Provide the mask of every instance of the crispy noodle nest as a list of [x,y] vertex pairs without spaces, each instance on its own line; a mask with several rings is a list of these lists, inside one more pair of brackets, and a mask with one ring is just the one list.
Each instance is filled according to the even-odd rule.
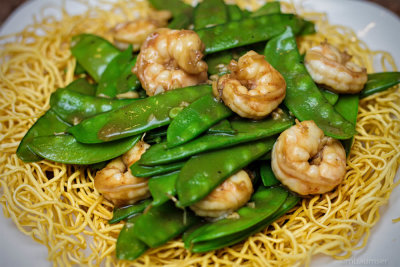
[[[44,160],[33,163],[25,163],[18,159],[15,153],[20,141],[31,126],[49,107],[49,95],[58,88],[64,87],[73,80],[76,63],[69,50],[69,44],[72,36],[84,32],[94,33],[113,41],[109,30],[119,22],[147,16],[152,10],[146,1],[118,1],[111,3],[101,2],[104,9],[90,6],[84,14],[71,16],[63,8],[61,20],[43,14],[21,32],[15,35],[1,37],[2,45],[0,53],[1,68],[0,91],[0,138],[1,142],[0,169],[0,201],[5,216],[11,218],[19,230],[48,248],[48,259],[56,265],[98,265],[102,262],[108,265],[184,266],[199,265],[243,265],[278,266],[308,264],[313,255],[320,253],[342,259],[350,257],[352,252],[365,246],[368,240],[370,230],[379,219],[379,208],[387,203],[391,192],[400,183],[394,179],[400,162],[400,91],[397,87],[361,100],[357,124],[357,134],[347,163],[348,169],[344,182],[332,192],[305,199],[291,211],[261,232],[236,245],[206,253],[194,254],[185,249],[180,239],[173,240],[158,248],[151,249],[134,262],[118,261],[115,257],[115,244],[123,223],[111,225],[106,221],[112,217],[113,204],[102,197],[93,187],[94,172],[82,166],[65,165]],[[329,25],[325,14],[305,11],[290,4],[283,4],[283,11],[295,11],[304,17],[316,22],[318,34],[297,39],[301,53],[326,39],[354,56],[353,61],[366,67],[369,73],[374,72],[373,63],[378,57],[383,70],[397,70],[392,57],[386,52],[369,50],[365,44],[357,39],[353,31],[344,27]],[[235,1],[243,8],[259,8],[259,1],[243,1]]]

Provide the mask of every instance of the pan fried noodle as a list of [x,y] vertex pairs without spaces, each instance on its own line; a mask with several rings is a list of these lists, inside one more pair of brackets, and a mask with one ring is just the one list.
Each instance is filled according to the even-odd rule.
[[[97,265],[104,261],[107,265],[129,266],[132,262],[116,260],[114,252],[117,237],[122,227],[122,223],[111,225],[106,221],[112,217],[113,205],[102,197],[93,187],[94,172],[86,168],[55,163],[44,160],[39,162],[26,164],[17,158],[15,153],[20,141],[29,128],[49,107],[49,95],[59,87],[64,87],[73,80],[75,62],[69,50],[69,41],[73,35],[84,32],[96,33],[112,41],[109,29],[118,22],[143,16],[152,11],[147,3],[140,1],[116,1],[105,11],[91,6],[84,15],[69,16],[64,9],[61,21],[47,16],[28,27],[18,35],[2,37],[3,41],[16,40],[1,47],[0,112],[0,149],[0,192],[4,215],[12,219],[20,231],[30,236],[36,241],[47,246],[49,252],[48,259],[56,265],[70,265],[74,264]],[[354,250],[364,247],[369,237],[370,229],[379,219],[379,208],[387,203],[391,192],[398,183],[393,181],[400,162],[400,93],[397,87],[361,100],[357,126],[358,133],[348,160],[348,169],[344,182],[333,192],[305,199],[295,208],[263,231],[234,246],[203,254],[194,254],[184,249],[181,239],[170,242],[159,248],[150,250],[133,263],[137,265],[233,265],[278,265],[309,264],[312,255],[320,253],[339,259],[348,258]],[[369,73],[374,72],[373,61],[378,58],[384,70],[396,70],[394,62],[390,55],[381,51],[370,51],[364,43],[356,39],[354,32],[347,28],[329,25],[324,14],[305,12],[297,8],[298,13],[317,22],[318,34],[299,39],[299,46],[302,52],[326,39],[341,49],[346,48],[355,58],[355,62],[366,67]],[[244,1],[238,1],[242,8],[257,7],[259,1]],[[283,11],[296,11],[293,4],[284,4]]]

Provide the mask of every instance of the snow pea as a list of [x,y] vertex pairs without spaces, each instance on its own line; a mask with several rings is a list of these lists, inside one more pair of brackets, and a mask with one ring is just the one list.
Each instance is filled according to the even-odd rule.
[[179,174],[176,184],[177,195],[179,200],[178,205],[184,207],[191,205],[202,199],[226,179],[264,154],[272,148],[276,138],[267,138],[261,140],[239,145],[222,150],[218,150],[205,153],[191,157],[182,168]]
[[227,67],[232,59],[233,59],[232,50],[225,50],[220,52],[219,52],[205,57],[205,60],[208,66],[208,72],[211,76],[212,75],[216,74],[221,75],[228,73],[229,71]]
[[132,46],[130,45],[127,49],[113,59],[107,66],[105,70],[101,76],[99,82],[96,92],[96,96],[99,96],[113,98],[120,94],[128,92],[137,90],[141,85],[139,80],[137,76],[132,72],[132,68],[134,67],[136,63],[137,57],[132,55]]
[[114,58],[120,54],[120,51],[112,44],[99,36],[91,34],[80,34],[72,37],[71,50],[72,54],[83,68],[87,71],[92,78],[97,82],[99,81],[102,74],[108,65]]
[[161,127],[152,130],[148,132],[146,132],[144,139],[145,142],[151,144],[159,143],[163,142],[167,134],[167,127]]
[[316,32],[315,28],[315,24],[313,22],[305,20],[304,24],[302,28],[298,34],[298,35],[302,36],[305,35],[314,34]]
[[209,127],[233,114],[232,112],[225,104],[214,98],[213,94],[207,94],[192,102],[189,106],[185,108],[173,119],[168,128],[167,133],[167,146],[170,148],[187,142],[193,139],[209,129]]
[[79,62],[76,62],[76,65],[74,71],[74,75],[78,75],[76,76],[86,74],[86,70],[84,69],[82,65],[79,64]]
[[164,175],[153,177],[148,181],[148,187],[151,194],[153,198],[152,205],[153,206],[158,206],[163,204],[169,200],[174,196],[176,195],[176,192],[175,185],[179,172],[175,172]]
[[259,160],[271,160],[271,152],[267,152],[267,153],[263,155],[263,156],[258,159]]
[[343,94],[339,96],[338,100],[335,104],[334,106],[335,110],[347,120],[352,123],[355,131],[355,127],[357,119],[358,112],[359,96],[358,94],[350,95],[343,95]]
[[167,164],[154,166],[148,167],[150,166],[145,166],[139,165],[139,162],[137,162],[130,166],[131,172],[134,176],[141,177],[151,177],[156,175],[160,175],[168,173],[179,170],[182,168],[185,163],[186,162],[175,162]]
[[70,83],[64,88],[81,94],[92,96],[94,96],[95,95],[96,87],[94,84],[89,83],[86,79],[82,78],[78,78]]
[[172,201],[170,201],[159,206],[155,206],[149,209],[146,213],[141,215],[136,221],[133,230],[135,236],[152,248],[157,247],[178,236],[192,225],[196,223],[199,219],[191,211],[187,210],[185,211],[176,207]]
[[173,20],[168,24],[168,28],[173,29],[178,29],[178,30],[182,29],[186,29],[191,25],[192,21],[192,9],[188,9],[187,11],[181,14],[174,16]]
[[255,17],[260,16],[277,13],[281,13],[280,1],[275,1],[273,2],[268,2],[258,9],[250,14],[250,17]]
[[166,143],[162,143],[154,145],[147,150],[141,157],[137,164],[151,166],[169,163],[184,159],[202,152],[228,147],[242,143],[253,141],[277,134],[290,127],[294,123],[294,119],[285,113],[283,113],[281,117],[277,119],[268,118],[260,121],[240,120],[235,120],[230,123],[232,128],[237,134],[232,135],[220,134],[206,134],[191,141],[185,144],[169,149],[166,147]]
[[230,120],[225,119],[221,121],[209,128],[208,131],[209,134],[228,134],[232,135],[236,133],[236,132],[232,127],[229,121]]
[[116,255],[118,259],[127,260],[132,260],[136,259],[142,255],[143,253],[147,251],[149,247],[145,243],[138,239],[134,231],[135,226],[136,222],[140,216],[135,216],[129,219],[128,219],[123,228],[120,232],[116,244]]
[[[358,112],[359,97],[358,93],[353,95],[340,95],[340,96],[337,102],[334,107],[336,111],[340,114],[347,120],[354,124],[354,130],[355,130]],[[352,146],[354,140],[354,136],[348,139],[342,140],[343,145],[347,155],[349,155],[350,150]]]
[[180,0],[149,0],[150,3],[155,9],[160,10],[167,10],[171,12],[173,16],[179,15],[180,14],[189,8],[193,8],[191,6],[187,4]]
[[204,0],[195,7],[194,12],[194,29],[199,29],[209,27],[220,24],[225,24],[228,20],[228,12],[225,4],[223,0]]
[[109,224],[113,224],[132,217],[141,213],[152,203],[152,199],[146,199],[144,200],[139,202],[132,205],[127,206],[123,207],[115,208],[113,212],[113,216],[108,222]]
[[35,137],[52,135],[55,133],[61,133],[67,130],[70,125],[59,118],[54,111],[50,109],[35,122],[24,136],[19,145],[16,153],[19,158],[25,162],[30,162],[41,161],[42,157],[33,152],[28,146],[28,145]]
[[222,75],[228,73],[229,71],[227,67],[232,59],[238,60],[239,58],[250,50],[253,50],[260,54],[263,53],[265,46],[265,42],[260,42],[262,43],[258,43],[240,47],[222,51],[206,56],[205,60],[208,66],[208,73],[211,75],[217,74],[221,76]]
[[127,105],[137,100],[133,99],[120,99],[122,100],[102,98],[78,93],[67,88],[61,88],[52,93],[50,100],[50,105],[53,110],[60,118],[69,123],[73,125],[77,124],[84,119],[91,117],[97,114],[112,110]]
[[143,99],[139,99],[132,103],[121,108],[100,114],[84,120],[78,124],[68,129],[69,133],[73,134],[78,141],[84,143],[98,143],[115,140],[121,138],[146,132],[146,131],[169,124],[171,119],[168,115],[170,110],[175,107],[184,106],[194,101],[205,94],[209,94],[212,90],[210,85],[198,85],[174,90]]
[[272,170],[270,161],[262,161],[261,165],[260,166],[260,175],[264,186],[267,187],[276,185],[280,184],[280,182],[275,176]]
[[278,219],[286,213],[296,205],[300,198],[289,193],[289,195],[285,201],[278,210],[266,219],[255,225],[245,230],[231,235],[213,239],[201,242],[192,243],[186,242],[185,247],[196,253],[205,252],[229,246],[237,243],[256,233],[260,232],[273,222]]
[[253,195],[250,201],[255,203],[253,207],[247,206],[242,207],[236,212],[239,214],[239,218],[226,218],[215,222],[209,223],[193,231],[191,235],[187,237],[190,243],[197,243],[224,237],[228,237],[231,235],[246,231],[250,228],[255,226],[265,220],[272,217],[275,212],[279,209],[288,197],[288,191],[287,191],[281,187],[273,187],[267,188],[260,186],[256,192]]
[[169,23],[168,27],[172,29],[186,29],[192,23],[193,17],[193,7],[184,3],[183,1],[179,0],[149,0],[153,7],[159,10],[168,10],[172,13],[173,17],[172,21]]
[[387,89],[400,83],[400,72],[380,72],[382,73],[378,73],[368,74],[368,79],[366,84],[362,91],[360,93],[360,98],[363,98],[375,93],[383,91]]
[[86,144],[80,143],[71,135],[63,134],[65,135],[38,136],[32,139],[28,146],[32,151],[43,158],[57,162],[68,164],[81,164],[85,165],[92,164],[112,159],[121,155],[126,152],[136,144],[142,136],[138,135],[115,141],[103,144]]
[[354,125],[338,113],[334,108],[323,96],[307,71],[305,67],[301,62],[301,57],[298,51],[295,36],[291,29],[289,27],[284,33],[272,39],[266,46],[265,51],[265,55],[270,64],[282,74],[286,81],[287,87],[284,102],[288,108],[300,121],[307,120],[312,120],[324,131],[325,135],[333,137],[337,139],[346,139],[350,138],[355,134]]
[[332,105],[334,105],[338,100],[339,96],[338,94],[322,88],[319,88],[320,91],[326,100]]
[[293,28],[294,33],[299,33],[305,25],[305,20],[293,14],[272,14],[268,15],[250,18],[246,18],[241,20],[233,21],[207,28],[203,28],[196,31],[202,41],[205,45],[205,54],[209,54],[224,50],[242,46],[268,40],[273,37],[280,34],[285,31],[286,27],[290,27]]
[[[36,121],[34,125],[30,128],[21,141],[16,153],[19,158],[25,162],[33,162],[38,161],[43,158],[37,155],[30,150],[27,145],[34,137],[41,136],[46,136],[64,132],[70,125],[59,117],[57,115],[54,110],[50,109]],[[86,80],[81,78],[73,81],[65,88],[78,93],[89,95],[94,95],[95,90],[95,86],[91,84]]]
[[228,15],[230,21],[239,20],[246,16],[245,15],[243,11],[240,8],[240,7],[234,4],[227,4],[226,7]]

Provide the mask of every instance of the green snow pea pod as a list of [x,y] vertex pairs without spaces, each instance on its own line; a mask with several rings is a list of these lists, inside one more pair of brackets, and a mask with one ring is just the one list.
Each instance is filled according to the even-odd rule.
[[164,175],[153,177],[148,181],[148,187],[151,194],[153,198],[152,205],[153,206],[158,206],[163,204],[171,199],[171,197],[175,196],[176,195],[176,191],[175,186],[176,182],[179,172],[175,172]]
[[199,85],[174,90],[143,99],[136,100],[132,103],[121,108],[100,114],[84,120],[80,123],[68,129],[69,133],[73,134],[78,141],[84,143],[99,143],[119,139],[128,136],[140,134],[152,129],[170,124],[171,119],[168,115],[171,109],[175,107],[184,106],[194,101],[205,94],[209,94],[212,90],[210,85]]
[[179,170],[182,168],[185,163],[186,162],[175,162],[167,164],[154,166],[145,166],[139,165],[139,162],[137,162],[130,166],[131,172],[134,176],[141,177],[150,177],[164,174]]
[[326,100],[332,105],[334,105],[338,100],[339,96],[338,94],[322,88],[319,88],[320,91]]
[[79,78],[73,81],[64,88],[75,92],[86,95],[93,96],[95,95],[96,87],[94,84],[89,83],[86,79],[82,78]]
[[258,43],[222,51],[206,56],[205,60],[208,66],[208,73],[211,75],[217,74],[220,76],[224,74],[229,73],[228,66],[232,59],[238,60],[239,58],[250,50],[253,50],[259,54],[263,53],[265,46],[265,42],[260,42],[262,43]]
[[192,22],[192,15],[193,11],[192,9],[188,9],[188,10],[182,13],[175,16],[174,17],[172,21],[168,24],[168,28],[173,29],[179,29],[177,30],[183,29],[187,29]]
[[256,140],[272,136],[281,132],[293,125],[294,119],[283,113],[281,117],[276,119],[269,118],[264,120],[257,121],[241,120],[235,120],[230,123],[233,130],[237,134],[206,134],[187,143],[170,149],[168,149],[165,143],[156,144],[151,147],[143,154],[138,162],[138,164],[150,166],[169,163],[181,160],[200,153],[216,149],[224,148],[239,144]]
[[232,135],[236,133],[236,132],[232,127],[229,121],[230,120],[225,119],[221,121],[209,128],[208,131],[209,134],[228,134]]
[[176,207],[172,201],[170,201],[159,206],[155,206],[149,209],[148,212],[142,215],[136,220],[133,232],[138,238],[152,248],[157,247],[178,236],[192,225],[196,223],[199,219],[191,211],[187,210],[185,211]]
[[173,16],[179,15],[187,9],[192,7],[189,5],[180,0],[149,0],[150,3],[155,9],[160,10],[167,10],[171,12]]
[[334,107],[337,112],[344,117],[347,121],[351,122],[353,126],[355,132],[355,127],[357,119],[358,112],[359,96],[358,94],[350,95],[343,95],[343,94],[339,96],[338,100],[335,104]]
[[167,134],[167,128],[165,127],[161,127],[152,130],[148,132],[146,132],[144,139],[145,142],[150,144],[159,143],[163,142]]
[[194,231],[208,223],[204,220],[202,220],[200,221],[189,228],[182,234],[182,240],[184,243],[185,248],[187,248],[187,249],[191,247],[190,239],[188,238]]
[[267,138],[261,140],[243,144],[222,150],[213,151],[194,156],[187,161],[180,171],[176,184],[177,195],[179,200],[179,206],[184,207],[194,204],[206,196],[226,179],[270,150],[275,142],[276,138]]
[[301,30],[301,31],[297,34],[301,36],[305,35],[314,34],[316,32],[315,28],[315,24],[313,22],[309,21],[305,21],[305,22]]
[[132,205],[116,208],[115,208],[113,212],[113,216],[108,222],[109,224],[113,224],[132,217],[141,213],[152,203],[152,199],[146,199]]
[[211,76],[212,75],[216,74],[221,75],[228,73],[229,71],[227,67],[232,59],[233,59],[232,50],[225,50],[220,52],[219,52],[206,57],[205,60],[208,66],[208,72]]
[[168,10],[172,13],[173,17],[172,21],[169,23],[168,28],[175,29],[186,29],[192,22],[193,18],[193,7],[184,3],[183,1],[179,0],[152,0],[148,1],[158,10]]
[[260,175],[264,186],[267,187],[276,185],[280,184],[280,182],[275,176],[272,170],[270,161],[262,161],[260,167]]
[[83,68],[88,72],[93,79],[97,82],[99,81],[101,76],[109,63],[117,56],[121,53],[116,47],[106,40],[98,36],[91,34],[81,34],[73,37],[72,39],[71,50],[72,54]]
[[[334,107],[336,111],[340,114],[347,120],[354,124],[354,131],[355,129],[358,112],[359,99],[359,95],[357,94],[353,94],[355,95],[340,95],[340,96],[337,102]],[[346,152],[346,155],[349,155],[350,150],[352,146],[354,140],[354,136],[348,139],[342,140],[342,143]]]
[[277,13],[281,13],[280,1],[275,1],[273,2],[268,2],[258,9],[250,14],[250,17],[254,17],[266,15]]
[[187,142],[193,139],[209,129],[214,124],[226,118],[232,114],[232,111],[223,103],[214,98],[213,94],[208,94],[198,99],[185,108],[173,119],[168,128],[167,133],[167,146],[170,148]]
[[195,230],[188,238],[191,243],[197,243],[224,237],[228,237],[231,235],[247,230],[265,220],[272,217],[275,212],[279,209],[288,197],[288,191],[280,187],[265,188],[261,186],[253,195],[250,201],[254,203],[254,207],[244,206],[240,208],[237,212],[239,214],[239,218],[226,218],[215,222],[209,223]]
[[83,66],[78,63],[80,62],[76,62],[76,67],[75,65],[74,73],[75,75],[79,75],[86,74],[86,71],[83,67]]
[[259,160],[271,160],[271,151],[268,152],[258,159]]
[[194,12],[194,28],[199,29],[225,23],[228,21],[228,12],[225,4],[223,0],[204,0],[195,7]]
[[366,97],[372,94],[383,91],[387,89],[400,83],[400,72],[380,72],[382,73],[378,73],[368,74],[368,79],[366,84],[363,89],[360,93],[360,98]]
[[228,15],[230,21],[239,20],[243,18],[245,16],[243,11],[240,8],[240,7],[234,4],[227,4],[226,7]]
[[80,143],[71,135],[64,134],[64,135],[43,136],[35,137],[27,146],[35,153],[43,158],[57,162],[68,164],[77,164],[88,165],[112,159],[121,155],[128,151],[131,148],[140,140],[141,136],[139,135],[103,144],[86,144]]
[[305,20],[292,14],[272,14],[268,15],[234,21],[208,28],[203,28],[196,31],[202,41],[205,45],[205,54],[209,54],[228,49],[242,46],[268,40],[273,37],[280,34],[285,31],[286,27],[291,27],[296,34],[301,31],[305,24]]
[[259,223],[245,230],[231,235],[205,241],[201,242],[191,243],[187,242],[188,244],[187,246],[185,242],[185,247],[196,253],[205,252],[229,246],[237,243],[256,233],[257,233],[264,229],[273,222],[278,219],[286,213],[296,205],[300,198],[289,193],[289,195],[279,209],[270,216],[263,220]]
[[99,96],[113,98],[121,94],[131,91],[135,91],[141,86],[138,77],[132,72],[132,68],[134,67],[136,63],[137,57],[132,55],[132,46],[130,45],[127,49],[113,59],[107,66],[100,78],[96,93],[96,96]]
[[56,133],[61,133],[67,130],[70,125],[59,118],[54,111],[50,109],[35,122],[33,126],[30,128],[21,141],[19,145],[16,153],[19,158],[25,162],[30,162],[41,161],[42,157],[33,152],[28,146],[28,145],[35,137],[52,135]]
[[284,102],[290,111],[301,121],[308,120],[312,120],[324,131],[325,135],[333,137],[337,139],[346,139],[350,138],[355,134],[354,125],[338,113],[334,108],[323,96],[307,71],[304,65],[300,62],[301,58],[298,51],[295,37],[291,29],[287,28],[285,32],[269,41],[265,49],[265,55],[268,62],[284,76],[287,85],[286,92],[286,96]]
[[123,228],[120,232],[116,244],[116,255],[118,259],[127,260],[134,260],[141,256],[145,252],[146,252],[149,247],[143,242],[139,239],[137,237],[134,231],[135,226],[136,222],[141,216],[135,216],[129,219],[128,219]]
[[52,93],[50,100],[50,105],[54,112],[62,119],[70,124],[75,125],[82,121],[83,119],[91,117],[97,114],[116,109],[120,107],[125,106],[135,101],[135,99],[120,99],[122,100],[102,98],[88,95],[81,94],[66,88],[61,88]]

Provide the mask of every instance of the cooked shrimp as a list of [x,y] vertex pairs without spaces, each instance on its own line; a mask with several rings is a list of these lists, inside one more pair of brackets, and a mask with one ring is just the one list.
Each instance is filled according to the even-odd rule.
[[338,93],[357,93],[362,90],[367,80],[367,74],[366,69],[350,61],[351,55],[340,51],[335,47],[325,42],[318,46],[313,47],[306,52],[305,59],[305,65],[309,73],[315,82],[329,86],[334,91]]
[[147,94],[151,96],[165,91],[187,86],[195,85],[207,81],[207,64],[202,60],[203,54],[204,46],[199,37],[194,31],[188,30],[173,30],[162,28],[149,35],[141,48],[134,70]]
[[233,111],[242,117],[254,119],[261,119],[265,117],[283,101],[286,93],[286,83],[282,75],[269,64],[265,59],[263,55],[260,55],[253,51],[250,51],[238,59],[238,63],[233,59],[227,67],[232,73],[223,75],[215,82],[213,82],[213,91],[215,96],[222,99],[225,104]]
[[139,18],[132,21],[117,24],[112,31],[115,45],[121,49],[126,49],[131,43],[134,51],[138,51],[148,35],[153,32],[157,29],[166,26],[168,21],[171,17],[171,12],[164,10],[162,11],[157,11],[154,16],[147,18]]
[[203,199],[190,207],[197,215],[207,217],[219,217],[230,214],[248,202],[253,192],[252,182],[247,172],[242,170],[235,174],[230,177],[226,180]]
[[149,197],[150,194],[147,183],[148,178],[139,178],[132,175],[129,168],[131,165],[140,159],[141,155],[145,152],[149,145],[142,141],[139,141],[135,146],[123,155],[113,160],[102,170],[96,173],[94,184],[95,188],[107,199],[113,202],[117,206],[132,204],[138,201]]
[[282,132],[275,144],[272,153],[271,167],[274,173],[279,180],[291,190],[302,195],[315,194],[321,194],[329,191],[341,183],[346,172],[346,155],[343,147],[339,141],[330,137],[326,137],[321,129],[312,121],[303,121]]

